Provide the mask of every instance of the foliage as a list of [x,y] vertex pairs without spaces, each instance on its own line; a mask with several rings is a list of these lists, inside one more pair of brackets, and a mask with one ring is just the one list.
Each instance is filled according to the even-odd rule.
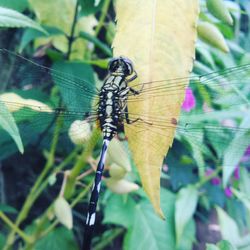
[[[142,188],[132,193],[114,194],[106,185],[103,189],[93,244],[95,249],[191,249],[195,245],[199,249],[248,249],[250,245],[250,219],[249,174],[250,148],[246,149],[249,141],[249,134],[232,134],[232,142],[228,145],[221,143],[224,135],[220,130],[216,135],[203,131],[200,138],[206,138],[205,142],[178,134],[172,149],[165,160],[161,177],[161,191],[162,207],[166,220],[162,220],[156,216]],[[79,249],[78,245],[82,243],[85,217],[82,212],[87,210],[88,196],[93,178],[93,171],[91,167],[100,150],[100,132],[95,130],[88,141],[78,147],[69,141],[64,125],[69,125],[71,119],[64,121],[58,117],[44,136],[43,132],[52,121],[44,121],[42,115],[38,116],[35,109],[27,120],[19,120],[27,110],[23,107],[12,115],[0,101],[0,153],[1,164],[0,173],[1,198],[0,203],[0,217],[1,221],[0,248],[7,250],[18,246],[23,249]],[[24,56],[54,69],[96,84],[88,86],[87,90],[91,92],[101,84],[111,52],[111,43],[113,39],[115,23],[113,3],[109,0],[98,1],[80,0],[77,9],[74,1],[44,1],[26,0],[10,1],[0,0],[1,11],[5,14],[0,16],[0,48],[23,52]],[[204,74],[234,66],[250,63],[249,28],[250,6],[248,1],[201,1],[199,36],[196,49],[196,60],[194,70],[195,74]],[[71,92],[76,94],[69,96],[67,88],[63,88],[60,79],[55,77],[55,85],[29,85],[29,75],[24,75],[23,79],[14,79],[14,75],[0,69],[1,77],[9,80],[0,83],[0,92],[14,92],[20,98],[35,102],[57,106],[63,100],[66,107],[76,107],[80,104],[84,109],[90,106],[90,101],[80,97],[79,86],[73,86]],[[213,107],[226,107],[209,119],[218,123],[223,116],[232,118],[228,122],[235,122],[243,127],[249,127],[249,117],[244,118],[240,109],[230,109],[228,104],[240,97],[238,92],[214,100],[204,89],[197,89],[193,92],[201,93],[197,99],[186,102],[184,108],[192,113],[192,106],[204,100]],[[113,165],[111,174],[120,180],[126,176],[129,185],[141,184],[136,171],[133,165],[133,174],[127,166],[119,169]],[[65,218],[71,223],[71,206],[73,217],[73,229],[67,230],[59,221],[64,221],[55,210],[55,202],[64,193],[63,206],[67,206]],[[29,128],[26,137],[22,137],[22,128],[18,123],[36,121],[36,126]],[[196,115],[196,122],[203,124],[202,115]],[[123,157],[115,162],[119,167],[125,162]],[[20,74],[26,70],[25,65],[19,65]],[[249,92],[249,85],[246,85],[244,94]],[[232,168],[225,167],[228,162],[233,164]],[[219,38],[215,43],[214,38],[215,32]],[[24,155],[19,155],[24,145]],[[43,75],[37,76],[36,80],[41,80]],[[231,27],[230,14],[234,22]],[[190,93],[190,99],[195,97]],[[249,104],[249,94],[246,98]],[[34,147],[34,142],[40,142]],[[210,241],[212,235],[215,241]],[[216,233],[219,227],[220,233]],[[120,151],[114,154],[119,155]]]

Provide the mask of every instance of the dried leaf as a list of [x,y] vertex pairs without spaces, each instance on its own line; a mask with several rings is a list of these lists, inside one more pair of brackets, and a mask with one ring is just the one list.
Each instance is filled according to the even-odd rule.
[[[117,32],[113,44],[115,57],[122,55],[130,58],[133,62],[140,82],[148,82],[165,79],[170,79],[184,77],[188,76],[193,64],[196,35],[196,23],[199,11],[199,0],[177,0],[173,1],[159,0],[118,0],[116,5],[117,17]],[[175,129],[162,129],[161,134],[158,129],[147,130],[141,122],[139,126],[133,126],[133,131],[129,129],[129,125],[125,125],[125,128],[133,158],[139,171],[143,186],[148,195],[155,210],[163,219],[164,217],[160,207],[160,177],[162,161],[173,141]],[[144,101],[130,103],[128,108],[136,114],[143,114],[145,119],[151,115],[161,116],[165,119],[178,119],[180,111],[181,105],[184,99],[185,89],[179,96],[175,94],[171,98],[167,98],[156,96],[149,98],[144,97]],[[150,87],[149,83],[144,89]]]

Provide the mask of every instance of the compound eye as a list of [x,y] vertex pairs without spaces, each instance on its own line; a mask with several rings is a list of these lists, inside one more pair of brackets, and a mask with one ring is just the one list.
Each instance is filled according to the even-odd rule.
[[108,69],[110,72],[114,72],[119,66],[119,58],[114,58],[110,60],[108,65]]
[[122,57],[122,59],[125,65],[126,69],[126,73],[129,75],[131,75],[133,73],[134,69],[133,68],[133,64],[131,60],[125,57]]

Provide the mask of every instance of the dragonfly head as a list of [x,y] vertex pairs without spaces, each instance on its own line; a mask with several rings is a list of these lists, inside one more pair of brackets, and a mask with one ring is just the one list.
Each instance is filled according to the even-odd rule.
[[110,73],[128,76],[129,75],[130,75],[134,72],[133,65],[132,61],[129,59],[125,57],[119,56],[121,57],[114,58],[110,60],[108,68]]

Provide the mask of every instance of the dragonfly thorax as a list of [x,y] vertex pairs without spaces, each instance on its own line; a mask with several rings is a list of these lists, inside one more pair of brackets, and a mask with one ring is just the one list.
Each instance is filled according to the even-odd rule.
[[127,96],[129,91],[129,87],[128,87],[124,76],[119,75],[115,76],[111,74],[106,80],[103,85],[100,92],[99,97],[98,113],[98,117],[101,129],[102,130],[104,139],[111,140],[116,133],[118,128],[119,124],[123,123],[124,117],[124,111],[127,106]]

